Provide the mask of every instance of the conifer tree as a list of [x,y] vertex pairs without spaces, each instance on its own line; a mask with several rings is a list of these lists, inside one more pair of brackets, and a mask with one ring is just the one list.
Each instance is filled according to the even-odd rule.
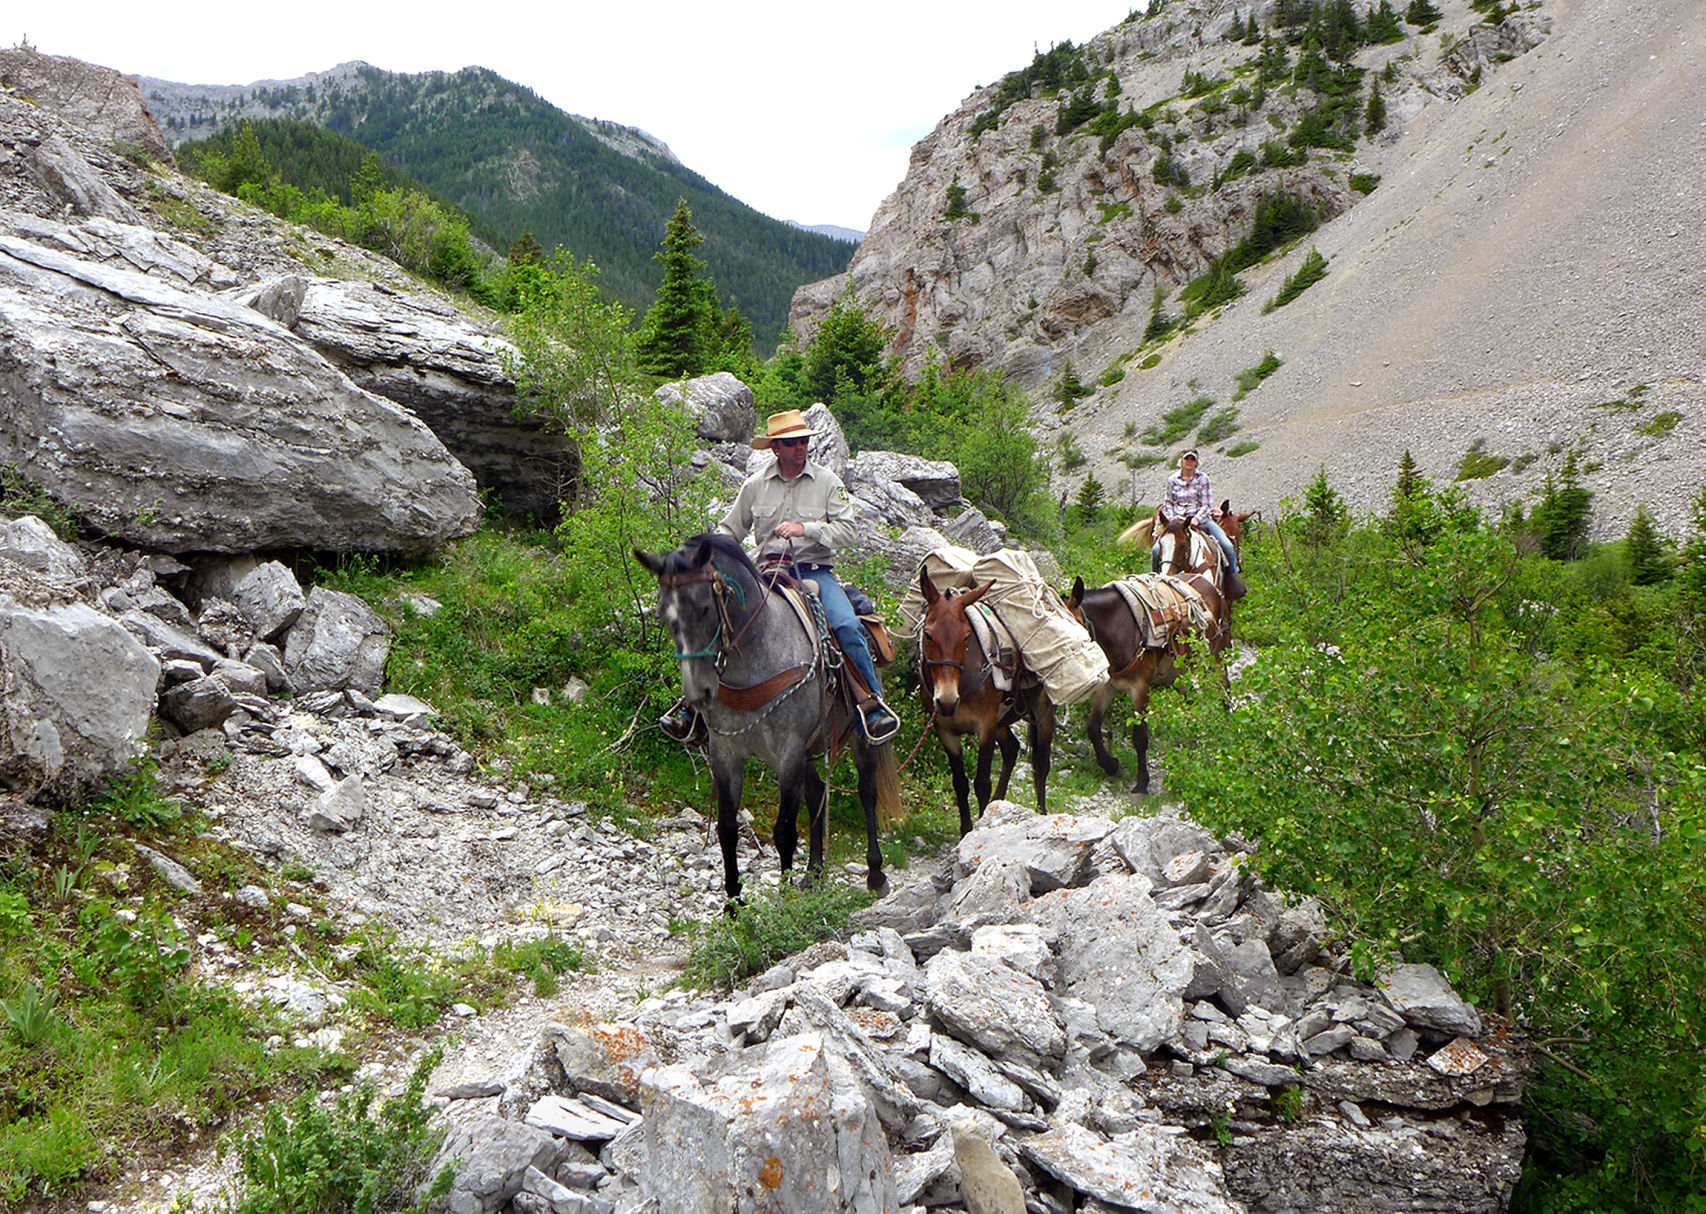
[[853,294],[850,283],[819,327],[806,354],[805,386],[812,400],[832,403],[839,388],[844,382],[848,389],[863,395],[878,395],[888,386],[888,373],[883,356],[890,334],[869,318]]
[[1091,473],[1084,480],[1077,495],[1076,507],[1079,520],[1083,526],[1091,526],[1097,523],[1106,494],[1104,485]]
[[1442,19],[1443,13],[1428,0],[1411,0],[1404,17],[1406,22],[1420,28],[1432,27]]
[[1625,539],[1625,551],[1630,563],[1632,579],[1636,585],[1652,585],[1667,580],[1672,574],[1671,563],[1663,541],[1657,532],[1653,517],[1645,505],[1641,504],[1638,508]]
[[1548,473],[1542,491],[1541,501],[1536,505],[1530,520],[1542,553],[1551,559],[1564,561],[1580,559],[1587,551],[1592,491],[1580,486],[1580,471],[1574,451],[1567,454],[1557,479]]
[[1370,91],[1364,118],[1366,130],[1371,137],[1384,127],[1386,114],[1385,104],[1380,91],[1378,78],[1371,82]]
[[635,354],[642,372],[668,380],[702,374],[715,354],[716,332],[722,318],[711,282],[699,276],[706,263],[693,252],[704,240],[693,224],[688,202],[682,198],[667,225],[662,248],[653,257],[664,266],[663,280],[635,338]]
[[1323,464],[1319,465],[1316,477],[1306,486],[1304,498],[1306,539],[1311,549],[1316,550],[1343,535],[1348,513],[1341,497],[1329,482]]

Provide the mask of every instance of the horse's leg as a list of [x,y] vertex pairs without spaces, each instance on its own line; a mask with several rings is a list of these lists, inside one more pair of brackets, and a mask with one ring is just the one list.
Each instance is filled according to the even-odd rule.
[[825,866],[825,832],[827,805],[826,798],[827,790],[824,779],[818,772],[815,761],[807,758],[804,768],[803,793],[809,824],[809,836],[807,869],[808,877],[815,879],[821,877]]
[[743,789],[746,758],[713,746],[710,758],[718,809],[717,832],[723,863],[728,913],[733,914],[740,901],[741,885],[737,856],[739,829],[738,813]]
[[[867,837],[867,889],[882,896],[888,892],[888,883],[883,864],[883,856],[879,847],[878,809],[879,791],[878,767],[883,757],[880,752],[862,742],[856,743],[855,762],[858,774],[859,796],[865,813]],[[821,830],[814,825],[813,837],[815,842],[821,843]],[[822,863],[820,846],[818,852],[818,864]]]
[[1147,757],[1149,742],[1149,728],[1147,722],[1147,709],[1151,686],[1146,682],[1138,684],[1132,693],[1134,716],[1132,739],[1137,758],[1137,780],[1131,791],[1146,795],[1149,791],[1150,775]]
[[1029,722],[1028,732],[1038,813],[1046,813],[1046,783],[1052,761],[1052,745],[1057,728],[1055,709],[1051,699],[1040,693]]
[[939,725],[937,732],[949,761],[960,815],[960,836],[964,837],[972,828],[972,819],[969,812],[970,787],[966,772],[963,751],[963,743],[961,735],[949,733]]
[[790,769],[779,774],[779,802],[773,837],[778,853],[781,870],[786,873],[793,869],[798,842],[798,817],[804,795],[801,772]]
[[1016,764],[1019,748],[1017,737],[1010,727],[1003,727],[996,732],[995,739],[1002,756],[1002,770],[994,792],[995,799],[1002,799],[1006,797],[1011,776]]
[[1107,776],[1117,778],[1123,770],[1120,761],[1107,749],[1103,727],[1105,718],[1117,689],[1110,682],[1102,685],[1096,692],[1092,700],[1088,722],[1089,735],[1098,764]]
[[986,808],[991,798],[992,786],[992,770],[995,751],[995,731],[991,729],[980,729],[976,772],[974,779],[974,789],[976,793],[980,811]]

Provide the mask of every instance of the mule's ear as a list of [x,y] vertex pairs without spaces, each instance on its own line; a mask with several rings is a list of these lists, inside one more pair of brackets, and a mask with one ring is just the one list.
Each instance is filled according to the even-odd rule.
[[663,555],[654,556],[636,548],[632,550],[636,559],[640,564],[655,576],[661,577],[664,571],[665,559]]
[[1224,499],[1220,507],[1220,511],[1223,516],[1231,513],[1229,499]]
[[927,604],[933,606],[941,597],[934,585],[927,567],[921,565],[919,573],[920,588]]
[[968,607],[974,603],[992,588],[995,584],[995,578],[961,594],[956,600],[962,607]]
[[1247,522],[1248,520],[1256,515],[1259,512],[1254,510],[1252,511],[1243,513],[1236,515],[1236,521],[1241,525]]
[[1070,597],[1067,602],[1069,607],[1076,608],[1082,603],[1086,589],[1085,584],[1081,576],[1074,578]]

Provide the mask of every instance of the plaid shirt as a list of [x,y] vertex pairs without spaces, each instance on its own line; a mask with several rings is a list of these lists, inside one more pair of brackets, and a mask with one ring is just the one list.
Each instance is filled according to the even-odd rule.
[[1168,521],[1187,516],[1193,524],[1200,524],[1209,517],[1212,507],[1212,493],[1208,476],[1199,470],[1187,484],[1182,474],[1176,473],[1169,477],[1160,509],[1163,520]]

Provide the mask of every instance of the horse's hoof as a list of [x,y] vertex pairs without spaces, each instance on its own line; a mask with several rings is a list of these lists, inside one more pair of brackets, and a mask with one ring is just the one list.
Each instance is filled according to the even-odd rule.
[[886,896],[890,889],[889,883],[885,873],[878,871],[867,874],[867,887],[869,891],[879,896]]
[[1149,791],[1149,785],[1147,781],[1141,781],[1132,785],[1129,792],[1140,795],[1148,795]]

